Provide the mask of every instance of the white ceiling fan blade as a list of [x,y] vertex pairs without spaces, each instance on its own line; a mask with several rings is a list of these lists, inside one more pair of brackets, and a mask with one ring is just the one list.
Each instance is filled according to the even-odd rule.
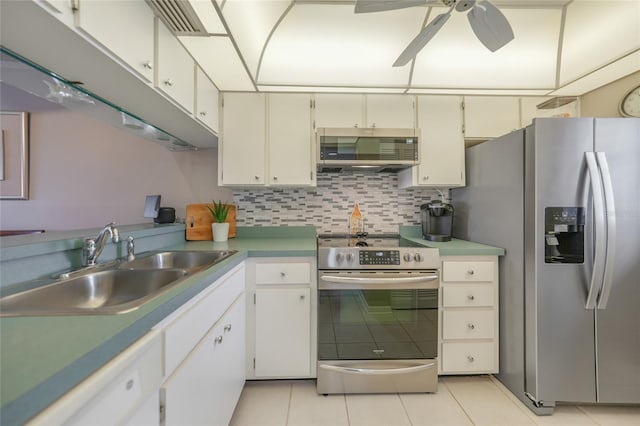
[[470,24],[476,36],[490,51],[494,52],[502,47],[514,39],[514,33],[509,23],[506,18],[498,8],[487,0],[476,3],[467,15]]
[[356,0],[354,12],[357,13],[366,13],[386,11],[406,8],[416,6],[427,4],[427,0]]
[[393,67],[403,66],[407,64],[411,59],[415,57],[420,50],[428,43],[449,19],[452,9],[451,9],[446,13],[439,15],[424,28],[411,42],[400,55],[394,63]]

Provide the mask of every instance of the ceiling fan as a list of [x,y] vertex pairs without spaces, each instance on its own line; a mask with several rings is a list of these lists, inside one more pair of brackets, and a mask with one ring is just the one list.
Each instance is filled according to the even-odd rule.
[[472,29],[476,36],[487,48],[493,52],[499,49],[515,38],[512,29],[506,18],[499,9],[487,0],[478,1],[474,0],[356,0],[355,13],[365,13],[387,11],[423,5],[443,4],[450,7],[448,11],[435,17],[409,44],[393,64],[394,67],[403,66],[416,56],[419,52],[435,35],[449,19],[454,8],[459,12],[468,11],[467,16]]

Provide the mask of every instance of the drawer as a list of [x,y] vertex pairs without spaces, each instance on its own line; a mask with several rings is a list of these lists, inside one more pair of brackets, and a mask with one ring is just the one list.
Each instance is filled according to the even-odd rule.
[[491,261],[444,261],[442,265],[442,277],[444,282],[490,282],[494,281],[495,277],[494,273],[495,269],[495,262]]
[[452,342],[443,344],[442,351],[442,362],[443,372],[497,372],[497,367],[495,364],[495,353],[496,347],[494,342],[483,342],[465,343]]
[[494,339],[496,326],[495,321],[495,313],[493,310],[455,311],[449,311],[445,310],[443,313],[443,326],[442,339]]
[[311,265],[308,263],[258,263],[256,266],[256,284],[311,284]]
[[495,303],[494,298],[494,288],[490,285],[473,285],[456,284],[452,285],[447,285],[442,288],[443,299],[443,307],[493,307]]
[[192,307],[164,328],[165,352],[165,375],[169,376],[223,314],[240,294],[244,291],[244,270],[240,270],[224,278],[220,278],[223,282]]

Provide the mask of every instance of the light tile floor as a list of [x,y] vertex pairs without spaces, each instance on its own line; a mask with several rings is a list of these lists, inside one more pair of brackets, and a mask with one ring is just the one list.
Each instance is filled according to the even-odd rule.
[[616,426],[627,425],[640,426],[640,407],[616,406],[579,406],[559,405],[552,416],[537,417],[492,376],[440,376],[438,392],[434,394],[335,395],[324,396],[316,394],[314,380],[284,381],[257,381],[247,382],[231,422],[231,426],[305,426],[309,425],[324,426],[358,425],[365,426],[426,425],[449,426],[482,425],[498,426],[543,425],[607,425]]

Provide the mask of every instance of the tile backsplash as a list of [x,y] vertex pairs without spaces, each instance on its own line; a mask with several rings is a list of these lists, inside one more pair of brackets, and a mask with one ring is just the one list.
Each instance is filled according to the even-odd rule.
[[[237,206],[237,226],[298,226],[311,225],[316,226],[319,234],[347,233],[349,220],[355,202],[359,203],[360,210],[364,218],[365,230],[370,233],[398,233],[398,225],[420,225],[420,205],[433,199],[440,199],[438,192],[432,189],[398,189],[397,173],[339,173],[318,173],[317,178],[317,187],[313,188],[254,189],[234,190],[233,195],[234,202]],[[444,190],[448,200],[448,191]]]

